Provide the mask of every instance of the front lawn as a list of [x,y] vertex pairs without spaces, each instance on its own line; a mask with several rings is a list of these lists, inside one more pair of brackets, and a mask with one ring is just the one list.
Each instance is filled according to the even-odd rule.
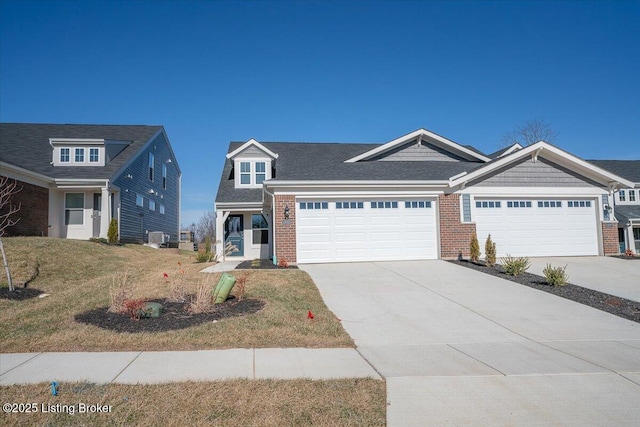
[[[134,286],[134,297],[149,300],[166,298],[177,275],[183,273],[188,293],[194,294],[205,276],[198,271],[211,264],[197,264],[193,253],[170,250],[156,250],[138,245],[112,246],[90,242],[48,238],[3,238],[15,282],[29,281],[38,265],[38,275],[28,283],[28,289],[37,289],[49,295],[21,300],[0,299],[0,343],[3,353],[54,351],[134,351],[282,347],[354,347],[353,342],[334,315],[325,306],[314,283],[304,271],[289,269],[247,271],[246,298],[263,301],[265,306],[256,313],[214,321],[167,332],[117,332],[76,321],[75,316],[95,309],[108,307],[110,302],[109,291],[116,274],[127,271]],[[220,273],[210,275],[211,287],[219,280]],[[0,283],[6,282],[3,270],[0,274]],[[315,315],[313,320],[306,318],[309,310]]]

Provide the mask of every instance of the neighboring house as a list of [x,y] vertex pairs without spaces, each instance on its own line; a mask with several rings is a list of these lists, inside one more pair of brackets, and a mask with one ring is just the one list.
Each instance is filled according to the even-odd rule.
[[634,188],[626,189],[621,189],[616,193],[614,198],[615,210],[615,216],[618,221],[619,226],[618,231],[618,237],[621,253],[630,248],[636,254],[640,253],[640,160],[591,160],[590,162],[598,166],[606,169],[626,178],[634,183]]
[[524,147],[515,145],[487,156],[471,146],[460,145],[423,128],[384,144],[267,143],[250,140],[244,143],[230,142],[216,200],[218,252],[227,241],[239,248],[232,256],[247,258],[272,258],[302,263],[451,258],[468,255],[471,237],[476,231],[482,249],[488,234],[496,242],[498,256],[600,255],[618,253],[618,234],[612,197],[618,190],[634,188],[634,181],[586,161],[543,141]]
[[32,235],[79,239],[98,237],[106,238],[111,217],[118,220],[120,241],[126,242],[146,242],[149,232],[163,232],[176,242],[179,236],[180,188],[181,172],[163,126],[38,124],[0,123],[0,175],[17,180],[22,190],[14,195],[14,203],[21,203],[20,221],[9,231],[10,235]]

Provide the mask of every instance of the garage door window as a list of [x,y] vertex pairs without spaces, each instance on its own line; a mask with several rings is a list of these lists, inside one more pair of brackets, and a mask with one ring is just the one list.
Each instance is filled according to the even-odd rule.
[[429,201],[405,201],[405,207],[406,209],[425,208],[431,208],[431,202]]
[[538,201],[538,208],[561,208],[562,206],[562,202],[560,201]]
[[390,202],[392,201],[384,201],[386,202],[378,201],[373,201],[375,202],[371,202],[371,208],[376,209],[394,209],[398,208],[398,202],[396,201]]
[[568,201],[568,207],[572,208],[585,207],[591,207],[591,201],[586,200],[588,201],[580,200],[582,201]]
[[530,201],[508,201],[507,203],[507,207],[510,208],[531,208],[532,206],[532,202]]
[[314,210],[324,210],[328,209],[328,202],[301,202],[299,205],[300,209]]
[[364,202],[349,202],[345,201],[343,202],[336,202],[336,209],[363,209],[364,207]]
[[501,201],[476,201],[476,208],[501,208]]

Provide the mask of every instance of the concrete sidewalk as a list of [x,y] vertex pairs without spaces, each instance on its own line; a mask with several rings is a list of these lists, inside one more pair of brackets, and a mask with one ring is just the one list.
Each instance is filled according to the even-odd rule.
[[316,349],[298,348],[266,348],[262,349],[244,349],[154,352],[120,352],[36,353],[0,354],[0,385],[7,385],[49,382],[78,382],[85,381],[99,383],[147,384],[188,381],[213,381],[231,379],[289,379],[304,378],[309,379],[368,378],[380,379],[379,375],[358,353],[355,349],[347,348]]

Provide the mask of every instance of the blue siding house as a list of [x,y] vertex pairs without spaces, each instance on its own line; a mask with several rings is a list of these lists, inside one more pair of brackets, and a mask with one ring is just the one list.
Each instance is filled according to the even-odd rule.
[[10,235],[39,235],[64,238],[87,239],[94,237],[106,238],[111,218],[118,219],[120,241],[146,243],[150,232],[160,232],[173,241],[177,241],[179,236],[181,171],[164,128],[160,126],[116,125],[81,125],[0,123],[0,175],[17,181],[22,190],[14,196],[14,203],[21,203],[20,220],[12,229],[7,230]]

